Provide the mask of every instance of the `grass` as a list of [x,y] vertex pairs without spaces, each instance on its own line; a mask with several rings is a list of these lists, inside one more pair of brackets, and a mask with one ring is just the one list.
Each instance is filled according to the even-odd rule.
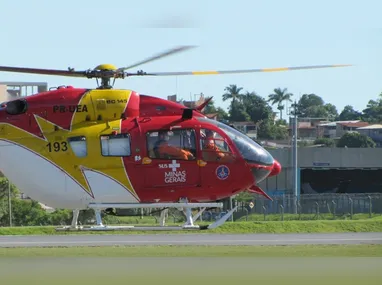
[[[207,233],[234,234],[257,233],[330,233],[353,232],[382,232],[382,220],[379,216],[378,218],[363,220],[326,220],[304,221],[273,221],[231,222],[227,222],[222,226],[214,230],[202,231],[187,231],[189,233]],[[37,226],[33,227],[0,227],[0,235],[34,235],[77,234],[148,234],[146,233],[157,234],[170,233],[166,231],[119,231],[97,232],[79,232],[77,231],[57,232],[53,226]],[[171,233],[185,233],[185,231],[171,231]]]
[[1,284],[20,285],[26,284],[30,285],[45,284],[66,285],[89,284],[95,285],[112,284],[152,284],[165,285],[180,284],[184,285],[199,284],[210,284],[231,285],[235,283],[246,283],[261,282],[269,285],[284,284],[303,285],[307,284],[314,285],[318,284],[357,285],[361,283],[371,285],[379,284],[382,277],[380,266],[382,262],[382,245],[307,246],[266,246],[262,247],[240,246],[143,246],[135,247],[35,248],[24,248],[0,249],[0,268]]
[[265,215],[257,214],[252,214],[245,216],[240,217],[237,221],[280,221],[284,220],[285,221],[302,220],[306,221],[315,220],[369,220],[369,219],[382,221],[382,214],[366,214],[362,213],[356,214],[350,215],[352,214],[346,214],[336,215],[324,213],[319,215],[313,214],[283,214],[285,215],[277,214],[269,214]]

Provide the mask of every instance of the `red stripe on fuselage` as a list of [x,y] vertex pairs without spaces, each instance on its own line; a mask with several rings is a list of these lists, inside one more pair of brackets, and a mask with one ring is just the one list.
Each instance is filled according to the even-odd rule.
[[88,89],[67,88],[57,89],[58,90],[44,92],[29,96],[22,99],[26,99],[28,106],[26,113],[18,115],[7,115],[5,122],[24,130],[32,134],[41,138],[45,138],[42,134],[39,126],[34,116],[34,114],[64,129],[70,129],[72,118],[83,95]]

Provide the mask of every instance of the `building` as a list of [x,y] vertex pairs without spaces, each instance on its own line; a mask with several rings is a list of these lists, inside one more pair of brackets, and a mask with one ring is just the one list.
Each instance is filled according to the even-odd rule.
[[[298,194],[345,193],[382,193],[382,175],[381,150],[377,148],[298,148]],[[273,195],[293,193],[292,149],[271,149],[269,151],[273,157],[281,163],[282,167],[282,171],[278,176],[270,177],[259,183],[259,186],[269,194]]]
[[382,124],[375,124],[373,125],[369,125],[362,127],[357,128],[356,131],[364,135],[368,136],[376,143],[378,147],[382,147]]
[[336,138],[340,138],[341,137],[348,132],[353,132],[357,130],[358,128],[367,126],[370,124],[366,122],[359,121],[359,122],[348,123],[344,122],[340,123],[337,123],[336,128]]
[[231,124],[237,129],[244,133],[249,137],[256,140],[257,138],[257,126],[255,123],[251,122],[232,122]]
[[176,94],[168,96],[167,95],[167,100],[174,102],[179,103],[189,108],[194,108],[200,105],[205,102],[205,97],[203,93],[200,93],[199,95],[199,99],[196,99],[192,101],[192,100],[189,101],[181,99],[179,101]]
[[360,121],[361,120],[352,120],[350,121],[338,121],[318,124],[317,129],[317,133],[318,137],[329,138],[334,139],[338,139],[344,135],[345,133],[353,131],[357,131],[358,128],[364,127],[369,125],[369,123]]
[[[328,122],[327,118],[298,118],[298,139],[301,140],[314,140],[318,137],[317,126],[318,126],[323,123],[328,123]],[[288,126],[289,137],[292,137],[294,125],[294,118],[290,116],[289,121],[289,128]]]
[[45,82],[1,82],[0,80],[0,97],[2,101],[4,101],[15,98],[20,97],[26,96],[38,93],[47,91],[48,89],[48,84]]

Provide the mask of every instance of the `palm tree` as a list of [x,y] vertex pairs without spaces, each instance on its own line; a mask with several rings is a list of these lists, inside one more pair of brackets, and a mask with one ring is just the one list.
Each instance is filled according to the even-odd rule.
[[282,91],[281,88],[276,88],[272,94],[268,95],[269,99],[268,98],[267,102],[273,102],[270,104],[275,105],[273,104],[278,104],[278,106],[277,108],[280,112],[280,120],[282,120],[282,110],[284,109],[284,105],[282,104],[284,101],[288,101],[292,102],[291,98],[293,95],[292,93],[288,93],[286,88],[285,87]]
[[241,102],[242,100],[244,95],[239,92],[241,92],[243,88],[241,87],[237,87],[237,85],[233,84],[232,84],[227,87],[223,90],[227,92],[222,95],[222,100],[225,101],[232,99],[231,100],[231,114],[235,114],[234,109],[236,105],[235,103],[238,102],[236,101]]
[[222,95],[223,102],[224,101],[232,99],[233,102],[237,100],[239,101],[241,100],[243,96],[240,92],[243,88],[241,87],[237,87],[237,85],[232,84],[230,85],[223,90],[227,92]]

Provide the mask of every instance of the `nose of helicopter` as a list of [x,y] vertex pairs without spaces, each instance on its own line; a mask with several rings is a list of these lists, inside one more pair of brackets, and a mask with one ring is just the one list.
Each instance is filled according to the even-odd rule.
[[278,175],[281,171],[282,169],[281,165],[278,161],[274,159],[274,161],[271,173],[267,176],[269,177]]
[[256,166],[251,168],[252,173],[256,183],[258,183],[262,181],[268,177],[274,176],[278,175],[281,171],[282,169],[281,165],[277,160],[273,159],[273,166],[272,164],[271,168],[267,167]]

